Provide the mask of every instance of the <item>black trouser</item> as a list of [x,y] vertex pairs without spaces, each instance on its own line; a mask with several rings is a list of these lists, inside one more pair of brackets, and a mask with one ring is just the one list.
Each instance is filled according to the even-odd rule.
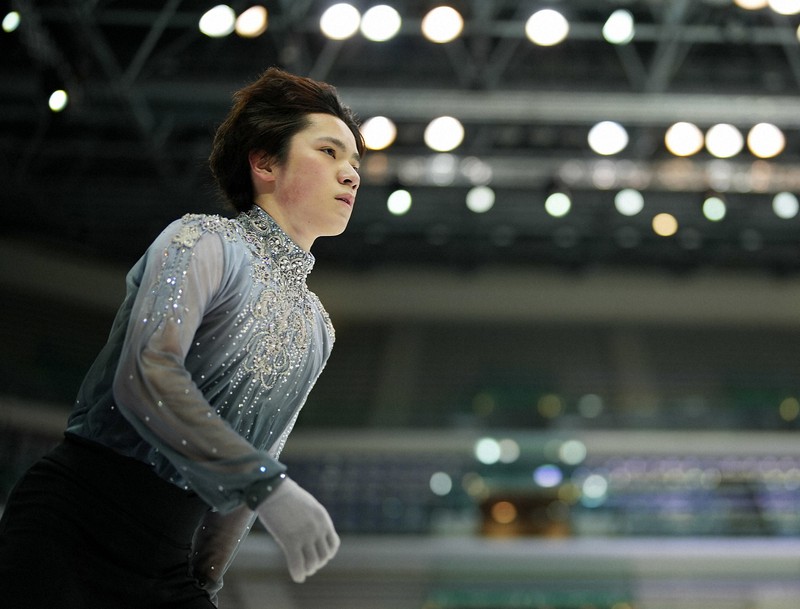
[[159,478],[143,463],[122,456],[108,449],[67,436],[54,450],[31,467],[12,491],[0,522],[0,604],[18,609],[211,609],[215,606],[188,573],[193,533],[208,506],[197,497]]

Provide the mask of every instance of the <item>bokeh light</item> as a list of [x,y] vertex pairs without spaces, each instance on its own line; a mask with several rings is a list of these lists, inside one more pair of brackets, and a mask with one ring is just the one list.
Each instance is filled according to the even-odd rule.
[[526,23],[525,28],[526,35],[530,41],[539,46],[552,46],[560,43],[566,38],[569,32],[569,24],[565,17],[557,11],[552,9],[543,9],[533,13]]
[[672,214],[666,213],[659,213],[652,219],[652,229],[658,236],[666,237],[672,236],[678,232],[678,223],[676,218]]
[[354,6],[347,3],[339,3],[331,6],[325,10],[320,19],[320,29],[325,36],[333,40],[343,40],[351,37],[358,31],[361,17],[359,11]]
[[446,43],[451,41],[458,37],[462,31],[464,26],[463,18],[458,11],[451,7],[447,6],[441,6],[433,9],[426,14],[422,19],[421,28],[424,36],[429,40],[436,43]]
[[400,29],[402,24],[402,20],[397,10],[388,5],[376,5],[367,10],[362,16],[360,28],[363,35],[369,40],[377,42],[384,42],[396,36]]
[[617,9],[609,16],[602,29],[602,33],[605,40],[612,44],[624,45],[629,43],[633,40],[635,32],[633,15],[627,9]]
[[445,152],[450,151],[456,148],[462,143],[465,133],[463,126],[457,119],[449,116],[443,116],[432,120],[425,129],[424,136],[424,140],[427,146],[433,150],[441,152]]

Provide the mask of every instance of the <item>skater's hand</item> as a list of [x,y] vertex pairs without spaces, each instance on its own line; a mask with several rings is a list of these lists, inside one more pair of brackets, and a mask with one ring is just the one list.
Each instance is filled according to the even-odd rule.
[[287,477],[273,493],[256,509],[259,519],[283,550],[291,577],[295,582],[300,583],[325,565],[337,552],[340,542],[328,512],[313,496]]

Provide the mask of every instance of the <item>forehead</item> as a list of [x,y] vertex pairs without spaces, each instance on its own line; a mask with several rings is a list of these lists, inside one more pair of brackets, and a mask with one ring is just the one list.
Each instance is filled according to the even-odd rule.
[[310,139],[327,138],[334,138],[341,141],[345,144],[349,151],[355,152],[357,149],[354,135],[343,121],[337,117],[329,114],[321,113],[312,113],[308,115],[309,125],[299,133]]

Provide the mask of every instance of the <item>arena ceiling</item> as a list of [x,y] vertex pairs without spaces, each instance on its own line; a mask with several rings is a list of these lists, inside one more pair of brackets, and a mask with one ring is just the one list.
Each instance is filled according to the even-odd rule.
[[[213,131],[230,106],[230,93],[272,65],[333,83],[361,118],[384,114],[398,123],[398,140],[387,151],[369,153],[363,168],[364,181],[350,227],[343,237],[319,240],[313,251],[329,265],[366,269],[398,264],[474,268],[486,265],[544,265],[576,269],[604,266],[690,270],[698,268],[752,269],[783,273],[799,271],[798,218],[776,218],[770,202],[778,191],[800,192],[800,46],[796,32],[800,17],[740,9],[730,0],[565,0],[561,1],[463,0],[449,2],[466,17],[463,36],[447,44],[433,44],[420,36],[420,18],[436,3],[414,0],[389,1],[405,17],[399,37],[381,44],[357,36],[343,41],[328,41],[319,31],[320,13],[332,3],[313,0],[268,0],[269,29],[258,39],[210,39],[197,30],[198,17],[216,2],[193,0],[22,0],[4,5],[23,14],[19,30],[0,36],[0,172],[4,194],[2,235],[109,261],[130,263],[165,223],[186,212],[220,210],[204,164]],[[788,145],[778,158],[760,161],[746,151],[724,161],[702,152],[688,159],[675,158],[664,147],[664,131],[675,121],[690,121],[705,129],[716,123],[732,123],[744,132],[758,122],[771,122],[784,130]],[[537,8],[556,7],[571,22],[568,40],[554,47],[535,47],[524,35],[525,21]],[[426,123],[440,115],[459,117],[466,129],[465,141],[447,157],[426,149],[422,136]],[[627,128],[631,143],[617,155],[602,158],[587,148],[587,133],[595,122],[615,120]],[[463,201],[473,182],[467,169],[478,163],[496,194],[495,206],[483,215],[469,211]],[[606,43],[600,32],[612,10],[629,9],[638,24],[633,42],[622,46]],[[629,218],[616,212],[613,195],[623,187],[639,187],[646,197],[643,212]],[[568,187],[574,197],[571,212],[560,219],[548,216],[542,205],[553,186]],[[701,213],[701,201],[711,189],[720,192],[729,203],[725,220],[710,223]],[[409,213],[395,218],[386,209],[386,195],[399,186],[412,192],[413,204]],[[47,91],[57,82],[68,88],[72,99],[66,110],[56,115],[46,107]],[[652,217],[664,211],[677,217],[680,230],[672,237],[658,237],[651,229]],[[377,2],[354,2],[362,11]],[[250,4],[237,2],[231,5],[241,11]]]

